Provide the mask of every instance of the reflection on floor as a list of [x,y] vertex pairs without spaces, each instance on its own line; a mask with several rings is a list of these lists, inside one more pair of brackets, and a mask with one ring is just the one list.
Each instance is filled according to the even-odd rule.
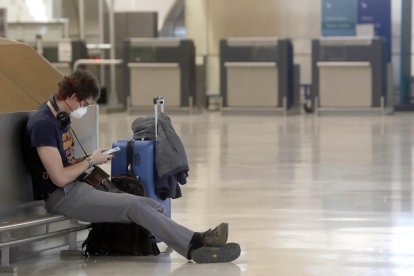
[[[212,227],[222,221],[230,222],[230,240],[239,242],[242,247],[242,255],[235,263],[198,265],[188,261],[174,252],[156,257],[104,257],[87,259],[60,260],[59,255],[52,254],[39,258],[27,260],[17,264],[21,275],[250,275],[414,275],[413,170],[414,116],[403,114],[385,117],[375,116],[356,117],[344,116],[319,117],[302,115],[289,117],[267,116],[221,116],[219,112],[191,115],[172,115],[172,121],[186,148],[191,168],[189,183],[182,187],[184,197],[173,202],[173,219],[197,231]],[[131,137],[130,124],[138,115],[118,114],[101,114],[101,144],[103,148],[110,146],[113,140]]]

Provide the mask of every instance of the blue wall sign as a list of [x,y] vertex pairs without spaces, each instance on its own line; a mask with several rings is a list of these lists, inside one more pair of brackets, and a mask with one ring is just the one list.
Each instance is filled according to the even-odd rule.
[[357,0],[322,0],[322,36],[355,36],[356,34],[355,28],[357,19]]
[[357,24],[374,24],[374,31],[376,36],[380,36],[385,39],[386,47],[386,58],[389,63],[391,60],[391,10],[391,0],[358,0],[358,15]]

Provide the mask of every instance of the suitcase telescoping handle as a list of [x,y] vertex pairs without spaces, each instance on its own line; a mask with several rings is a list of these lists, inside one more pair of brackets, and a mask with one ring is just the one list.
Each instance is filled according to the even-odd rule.
[[158,106],[160,106],[160,112],[164,112],[164,107],[165,101],[163,97],[155,97],[153,100],[154,107],[155,129],[155,141],[159,140],[158,139],[158,118],[159,114],[158,110]]

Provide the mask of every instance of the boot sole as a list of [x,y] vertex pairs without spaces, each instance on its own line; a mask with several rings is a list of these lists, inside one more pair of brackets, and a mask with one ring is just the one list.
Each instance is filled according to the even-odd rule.
[[202,247],[192,252],[192,259],[197,263],[220,263],[231,262],[235,260],[240,256],[241,252],[240,245],[236,243],[229,243],[219,247]]

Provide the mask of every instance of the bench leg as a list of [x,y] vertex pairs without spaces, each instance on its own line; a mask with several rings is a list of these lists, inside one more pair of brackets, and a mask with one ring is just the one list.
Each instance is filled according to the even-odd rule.
[[69,250],[76,250],[77,248],[77,232],[72,232],[68,234],[68,238]]
[[10,252],[9,247],[5,247],[1,249],[1,264],[2,268],[4,266],[9,266],[10,262],[9,254]]
[[1,259],[0,274],[5,273],[15,273],[17,272],[17,268],[12,266],[10,266],[10,252],[9,247],[3,247],[1,250]]
[[77,232],[72,232],[68,234],[68,241],[69,249],[67,250],[62,250],[60,253],[60,254],[62,258],[67,257],[80,257],[82,256],[82,252],[81,250],[77,250]]
[[[17,271],[17,267],[10,266],[10,248],[8,247],[4,247],[2,248],[1,249],[1,259],[0,274],[5,273],[16,273]],[[5,241],[9,239],[10,237],[10,233],[9,231],[5,231],[7,232],[0,233],[0,241]]]

